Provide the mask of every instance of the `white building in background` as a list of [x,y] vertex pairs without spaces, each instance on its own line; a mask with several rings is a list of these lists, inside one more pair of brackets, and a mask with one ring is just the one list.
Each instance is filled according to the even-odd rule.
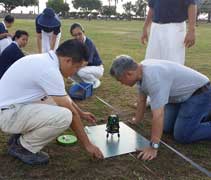
[[[37,6],[20,7],[18,7],[12,10],[12,13],[18,13],[29,14],[29,13],[33,14],[37,14],[43,11],[43,10],[46,6],[46,2],[49,0],[39,0],[39,7]],[[122,7],[122,5],[126,3],[127,2],[131,2],[133,3],[137,0],[119,0],[117,7],[117,12],[122,13],[124,11]],[[72,5],[72,0],[64,0],[65,2],[69,4],[70,10],[70,11],[74,11],[75,10],[73,6]],[[108,5],[108,0],[101,0],[103,4],[104,5]],[[4,9],[1,5],[0,8],[0,12],[4,11]],[[114,6],[114,1],[115,0],[111,1],[111,5]]]

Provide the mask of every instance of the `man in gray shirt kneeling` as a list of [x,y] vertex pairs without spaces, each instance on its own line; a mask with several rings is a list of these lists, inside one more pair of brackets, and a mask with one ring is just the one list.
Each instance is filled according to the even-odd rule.
[[147,60],[143,61],[139,64],[135,62],[132,58],[126,55],[121,55],[114,60],[110,70],[110,74],[123,84],[131,87],[137,83],[139,94],[136,116],[130,121],[133,123],[139,123],[143,119],[146,106],[146,97],[149,96],[151,100],[150,104],[152,112],[152,127],[150,147],[142,149],[138,156],[144,160],[153,160],[157,155],[160,140],[163,132],[172,132],[177,142],[184,143],[190,143],[201,140],[211,140],[211,117],[209,120],[209,112],[211,109],[211,88],[209,80],[206,76],[190,68],[172,62],[160,60]]

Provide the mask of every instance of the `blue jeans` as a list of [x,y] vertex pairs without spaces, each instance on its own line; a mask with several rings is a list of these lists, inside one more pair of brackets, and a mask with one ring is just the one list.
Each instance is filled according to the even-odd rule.
[[207,91],[200,94],[191,96],[189,99],[182,103],[172,104],[168,104],[165,106],[164,121],[164,132],[168,133],[173,132],[174,136],[174,137],[178,142],[183,143],[190,143],[201,140],[211,140],[211,115],[209,120],[208,114],[211,110],[211,86],[209,86]]

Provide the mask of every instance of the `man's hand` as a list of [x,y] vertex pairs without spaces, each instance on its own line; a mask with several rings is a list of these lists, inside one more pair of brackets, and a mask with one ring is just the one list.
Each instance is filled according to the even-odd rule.
[[99,148],[94,145],[90,143],[87,147],[85,147],[88,153],[94,158],[99,159],[103,159],[104,157],[102,153]]
[[129,123],[135,125],[139,123],[139,122],[134,116],[133,118],[128,120]]
[[81,117],[81,118],[86,120],[91,123],[96,123],[96,118],[92,113],[88,112],[82,112]]
[[188,48],[194,45],[195,43],[195,32],[193,31],[188,31],[185,37],[184,43],[186,48]]
[[156,158],[157,154],[157,150],[152,148],[153,147],[147,147],[145,148],[136,150],[138,151],[142,151],[138,154],[137,158],[140,159],[141,158],[143,160],[151,160],[155,158]]
[[5,37],[13,37],[13,34],[7,33],[5,33]]
[[141,42],[144,46],[148,41],[148,35],[147,30],[144,30],[141,36]]

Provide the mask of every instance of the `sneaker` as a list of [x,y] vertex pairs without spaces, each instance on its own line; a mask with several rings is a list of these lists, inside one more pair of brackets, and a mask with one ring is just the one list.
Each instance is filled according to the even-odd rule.
[[94,89],[98,88],[101,84],[101,81],[100,80],[96,80],[95,82],[94,80],[93,87]]
[[9,146],[16,142],[18,140],[16,139],[20,139],[18,138],[22,135],[20,134],[12,134],[9,139],[7,145],[8,143],[8,147]]
[[12,143],[8,149],[8,154],[16,158],[17,158],[27,164],[32,165],[38,165],[47,164],[49,161],[49,157],[47,153],[43,152],[33,153],[24,148],[19,141],[19,138],[17,141]]

